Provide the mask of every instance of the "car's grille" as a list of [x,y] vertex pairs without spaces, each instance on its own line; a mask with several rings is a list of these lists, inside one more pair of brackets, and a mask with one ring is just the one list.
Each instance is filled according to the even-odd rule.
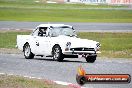
[[94,48],[72,48],[69,50],[74,51],[95,51]]

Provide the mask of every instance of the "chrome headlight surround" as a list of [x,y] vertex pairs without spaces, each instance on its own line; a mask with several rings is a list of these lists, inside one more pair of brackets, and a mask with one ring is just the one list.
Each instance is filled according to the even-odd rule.
[[99,44],[98,42],[96,45],[96,51],[100,51],[99,50],[101,46],[100,42]]
[[67,42],[66,45],[65,51],[69,51],[71,46],[71,42]]

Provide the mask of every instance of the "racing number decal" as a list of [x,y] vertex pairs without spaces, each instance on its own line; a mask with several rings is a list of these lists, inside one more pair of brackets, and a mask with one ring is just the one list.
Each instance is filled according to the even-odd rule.
[[39,46],[39,42],[36,42],[36,45]]

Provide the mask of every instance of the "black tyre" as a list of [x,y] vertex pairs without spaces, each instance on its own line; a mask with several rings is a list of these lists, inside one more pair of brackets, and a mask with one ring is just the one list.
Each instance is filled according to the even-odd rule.
[[53,59],[56,61],[60,61],[59,62],[63,61],[64,57],[63,53],[62,52],[61,47],[59,45],[55,45],[52,50]]
[[30,45],[27,43],[24,45],[24,55],[26,59],[33,59],[34,57],[34,55],[31,51]]
[[94,63],[96,59],[97,56],[88,56],[85,58],[87,62],[92,63]]

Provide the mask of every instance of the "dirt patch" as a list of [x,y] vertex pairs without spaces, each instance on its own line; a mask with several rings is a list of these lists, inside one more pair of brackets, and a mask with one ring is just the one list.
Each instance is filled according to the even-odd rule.
[[12,49],[4,48],[0,48],[0,54],[22,54],[22,51],[21,51],[17,49]]

